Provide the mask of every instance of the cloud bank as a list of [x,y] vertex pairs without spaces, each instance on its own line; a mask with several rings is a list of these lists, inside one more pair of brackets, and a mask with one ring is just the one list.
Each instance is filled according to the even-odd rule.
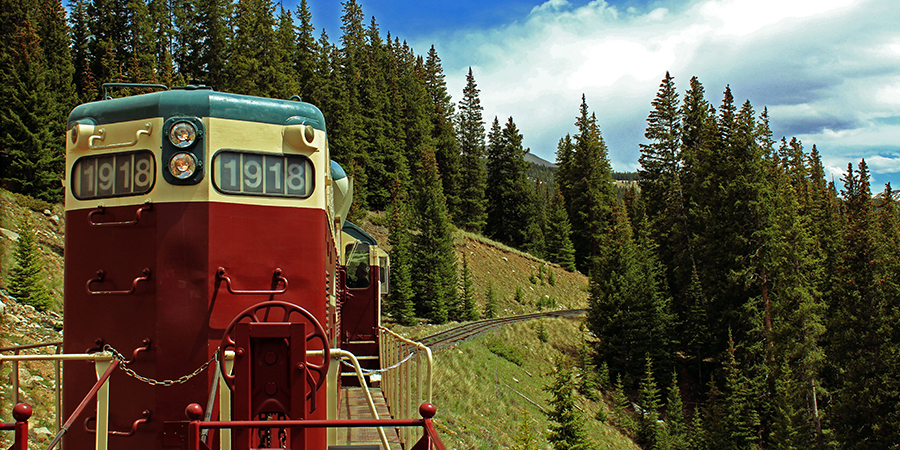
[[642,9],[620,8],[600,0],[576,7],[565,0],[548,0],[517,21],[487,30],[469,29],[441,35],[421,36],[411,43],[420,51],[434,43],[442,59],[450,92],[458,100],[470,65],[480,89],[488,127],[496,115],[502,122],[511,115],[523,133],[526,145],[537,155],[553,161],[557,140],[572,132],[582,93],[598,118],[615,170],[635,170],[650,104],[666,71],[671,72],[682,95],[692,75],[701,79],[711,103],[719,106],[726,83],[730,85],[738,105],[748,98],[758,112],[768,106],[774,135],[800,138],[808,149],[815,143],[837,181],[849,163],[865,158],[876,183],[890,182],[900,188],[900,25],[900,9],[889,0],[697,0],[690,2],[663,0]]

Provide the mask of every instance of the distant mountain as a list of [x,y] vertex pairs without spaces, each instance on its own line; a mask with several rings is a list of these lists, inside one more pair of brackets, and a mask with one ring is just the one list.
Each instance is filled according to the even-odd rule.
[[530,153],[526,153],[524,157],[525,161],[532,163],[539,166],[544,166],[548,167],[552,169],[556,169],[557,165],[541,158],[529,152]]

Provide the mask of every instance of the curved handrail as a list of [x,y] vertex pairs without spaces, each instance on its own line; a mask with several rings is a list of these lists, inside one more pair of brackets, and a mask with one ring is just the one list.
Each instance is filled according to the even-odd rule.
[[106,144],[107,145],[95,145],[93,141],[98,140],[103,141],[105,138],[105,129],[100,129],[96,135],[89,136],[89,147],[94,150],[127,147],[136,145],[139,141],[142,135],[151,135],[152,131],[152,123],[148,122],[144,125],[144,129],[140,129],[136,131],[134,140],[130,142]]
[[127,290],[113,291],[93,291],[90,284],[102,282],[105,276],[105,272],[101,269],[96,272],[96,278],[89,279],[86,285],[86,289],[89,294],[94,295],[129,295],[135,292],[138,283],[142,281],[147,281],[150,277],[151,272],[149,268],[144,268],[142,272],[142,276],[137,277],[133,280],[131,288]]
[[[126,437],[132,436],[136,433],[138,426],[145,423],[149,420],[151,413],[149,410],[145,410],[141,413],[143,417],[134,421],[130,430],[128,431],[107,431],[107,435],[112,435]],[[85,419],[84,426],[85,431],[91,434],[96,434],[96,429],[91,429],[88,424],[93,421],[96,421],[96,416],[90,416]]]
[[136,211],[135,219],[131,221],[107,222],[95,222],[92,217],[98,214],[102,215],[105,210],[105,206],[100,206],[96,209],[91,211],[88,215],[88,220],[91,226],[96,227],[121,226],[129,226],[138,224],[141,218],[141,214],[145,211],[149,211],[152,210],[152,203],[143,203]]
[[234,295],[274,295],[283,294],[287,291],[288,285],[288,280],[282,276],[282,268],[276,268],[273,275],[273,286],[277,286],[279,282],[284,284],[282,289],[258,290],[238,290],[233,288],[231,278],[227,275],[224,267],[218,267],[216,273],[216,282],[224,280],[225,281],[228,292]]

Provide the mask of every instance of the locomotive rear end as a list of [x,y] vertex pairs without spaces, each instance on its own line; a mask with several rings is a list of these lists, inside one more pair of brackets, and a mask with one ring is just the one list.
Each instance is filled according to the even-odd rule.
[[[335,333],[337,248],[334,242],[342,220],[335,208],[324,116],[308,103],[232,95],[204,89],[183,89],[82,104],[71,113],[67,135],[65,353],[112,351],[120,354],[133,376],[118,370],[110,379],[109,445],[137,449],[179,448],[183,443],[173,423],[185,420],[185,406],[197,402],[217,419],[219,404],[209,401],[218,387],[219,346],[226,341],[237,352],[234,330],[254,327],[246,322],[295,321],[283,306],[274,318],[261,311],[237,324],[240,314],[263,302],[280,302],[303,309],[322,326],[319,334],[312,323],[306,324],[300,339],[311,353],[340,345]],[[329,362],[322,356],[305,357],[306,371],[298,377],[283,375],[289,362],[277,348],[254,357],[255,364],[275,367],[273,377],[245,401],[252,420],[283,409],[284,415],[312,419],[333,419],[333,401],[321,385],[337,385],[337,374],[325,372]],[[68,418],[97,379],[94,367],[84,362],[65,362],[63,415]],[[64,438],[65,449],[94,448],[96,419],[90,408]],[[302,413],[294,400],[282,398],[301,377],[309,393]],[[306,430],[305,442],[324,445],[326,432],[320,429]],[[266,377],[264,368],[253,371],[254,377]],[[265,338],[256,337],[257,346],[263,349]]]

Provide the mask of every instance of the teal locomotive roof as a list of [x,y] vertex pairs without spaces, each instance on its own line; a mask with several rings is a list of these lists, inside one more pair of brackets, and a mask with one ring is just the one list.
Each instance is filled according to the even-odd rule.
[[273,99],[225,93],[202,89],[175,89],[139,95],[105,100],[79,105],[69,115],[68,124],[71,128],[74,123],[85,120],[97,125],[160,117],[206,117],[250,121],[274,124],[306,124],[325,132],[325,119],[321,111],[314,105],[300,101]]
[[356,225],[348,221],[345,221],[343,226],[342,231],[350,235],[362,243],[373,245],[377,245],[377,242],[374,237],[373,237]]

